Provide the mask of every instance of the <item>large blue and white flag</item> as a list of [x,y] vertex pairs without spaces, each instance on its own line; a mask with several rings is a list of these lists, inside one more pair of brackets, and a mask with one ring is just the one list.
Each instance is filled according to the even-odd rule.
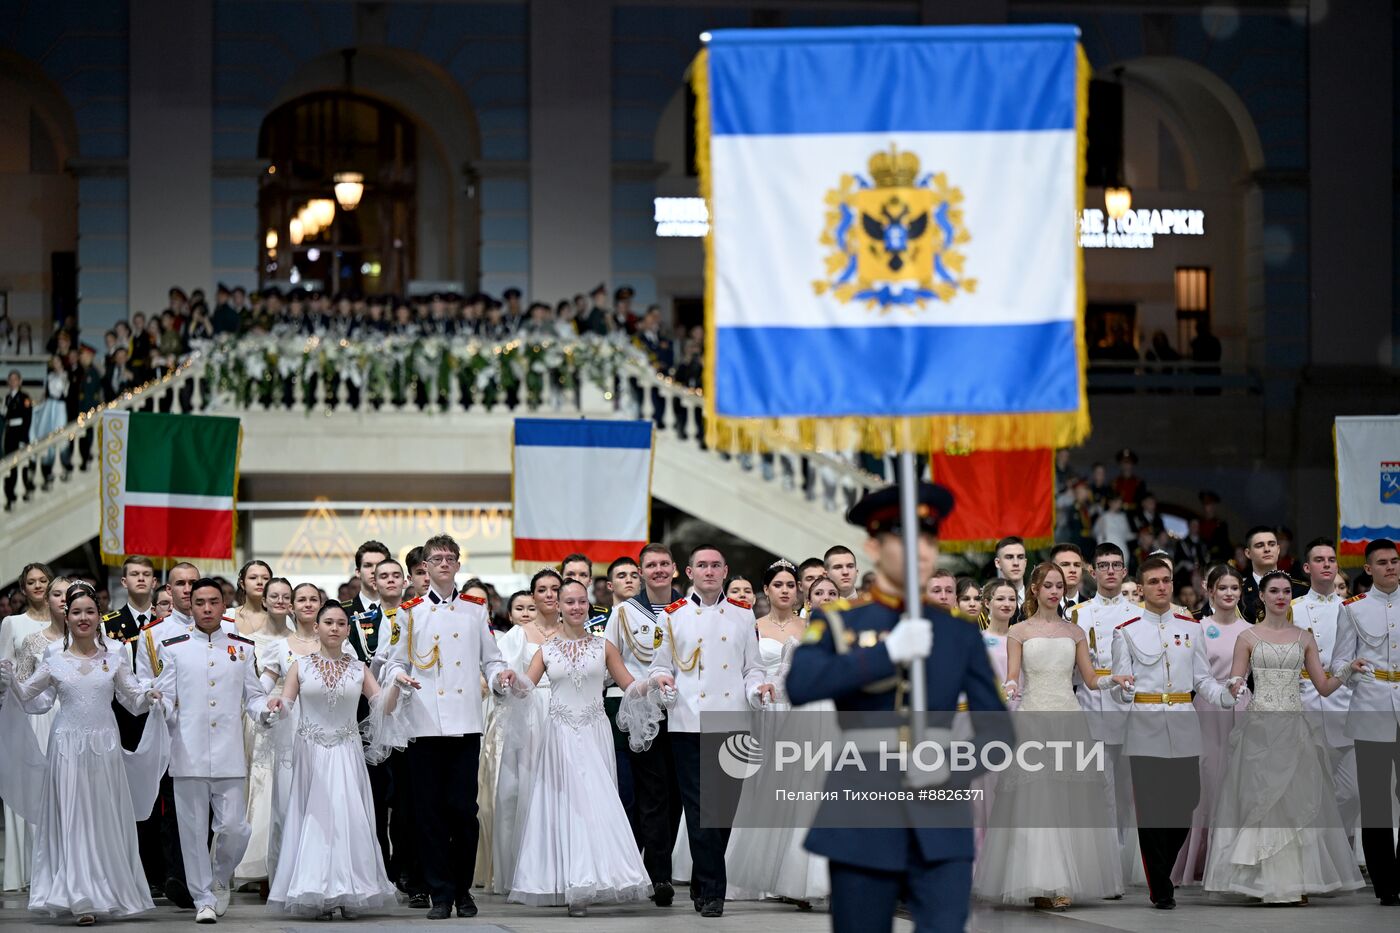
[[860,446],[926,449],[952,442],[980,448],[1076,443],[1088,432],[1082,332],[1082,270],[1075,228],[1082,192],[1086,74],[1073,26],[1006,26],[715,31],[694,69],[702,183],[709,199],[707,397],[720,436],[737,419],[792,419],[811,444],[814,424],[843,425]]

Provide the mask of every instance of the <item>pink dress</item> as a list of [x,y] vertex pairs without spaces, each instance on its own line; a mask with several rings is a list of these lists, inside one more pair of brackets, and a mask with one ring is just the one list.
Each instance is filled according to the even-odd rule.
[[[972,805],[974,821],[976,851],[980,852],[995,797],[996,783],[996,773],[986,773],[973,780],[972,786],[981,790],[983,794],[981,798],[973,801]],[[1007,636],[984,631],[983,638],[998,686],[1006,680],[1007,666]],[[1009,702],[1008,708],[1014,709],[1017,703]]]
[[[1218,708],[1199,695],[1192,700],[1200,715],[1202,752],[1199,760],[1200,788],[1199,802],[1194,812],[1189,836],[1180,851],[1172,872],[1172,883],[1179,885],[1200,884],[1205,870],[1208,848],[1208,826],[1225,777],[1230,734],[1238,718],[1249,705],[1250,694],[1242,694],[1232,714]],[[1237,616],[1231,624],[1220,624],[1213,615],[1200,620],[1212,677],[1223,683],[1231,676],[1236,639],[1251,627]]]

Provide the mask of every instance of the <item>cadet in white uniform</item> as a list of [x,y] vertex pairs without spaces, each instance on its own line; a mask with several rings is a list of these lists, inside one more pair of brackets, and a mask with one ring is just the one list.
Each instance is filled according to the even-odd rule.
[[[1362,846],[1376,896],[1386,906],[1400,906],[1400,849],[1393,834],[1392,799],[1393,775],[1400,774],[1400,629],[1400,555],[1391,539],[1374,539],[1366,546],[1366,570],[1374,579],[1372,590],[1344,601],[1338,616],[1337,634],[1332,653],[1332,675],[1348,679],[1352,691],[1345,732],[1354,742],[1361,811]],[[1369,667],[1366,673],[1353,676],[1349,669],[1358,658]]]
[[759,653],[754,614],[747,605],[723,597],[722,588],[729,569],[719,549],[704,545],[692,552],[686,569],[693,585],[690,595],[667,606],[660,619],[662,637],[648,674],[660,677],[662,686],[674,686],[680,695],[668,715],[668,726],[693,860],[691,894],[697,911],[708,917],[722,916],[727,881],[724,858],[730,830],[703,827],[700,807],[701,751],[700,737],[706,726],[716,730],[716,724],[702,722],[702,713],[743,713],[774,697],[774,685],[764,682],[765,670]]
[[[1106,795],[1110,824],[1116,826],[1123,853],[1125,880],[1131,880],[1134,845],[1128,835],[1133,824],[1131,783],[1128,764],[1122,755],[1130,703],[1114,697],[1112,690],[1091,689],[1077,682],[1076,691],[1081,707],[1089,714],[1091,735],[1104,743],[1107,768],[1106,779],[1109,789]],[[1120,593],[1126,573],[1126,560],[1118,546],[1110,542],[1099,545],[1093,553],[1091,571],[1097,585],[1096,595],[1071,607],[1068,617],[1085,632],[1091,662],[1098,677],[1111,676],[1113,635],[1118,626],[1141,614],[1139,608]]]
[[471,894],[479,832],[477,815],[478,775],[482,728],[481,678],[500,693],[514,680],[489,629],[489,613],[481,598],[458,593],[453,582],[460,565],[460,548],[450,536],[439,534],[423,545],[431,586],[426,594],[404,603],[391,624],[389,654],[383,666],[385,683],[403,672],[423,685],[405,713],[411,738],[406,756],[415,808],[417,846],[432,902],[428,919],[447,919],[455,906],[459,917],[474,917],[478,911]]
[[[196,908],[196,922],[213,922],[227,910],[232,873],[244,854],[251,832],[246,817],[247,766],[243,741],[243,714],[258,718],[266,713],[266,694],[258,676],[253,641],[223,627],[223,594],[217,582],[207,578],[196,582],[191,593],[196,628],[161,641],[156,663],[160,670],[158,682],[172,735],[170,774],[173,779],[183,861],[188,889]],[[208,845],[211,807],[215,840],[212,853]]]
[[1226,687],[1212,677],[1200,625],[1193,617],[1171,613],[1172,571],[1169,561],[1149,557],[1139,569],[1139,582],[1146,607],[1140,616],[1115,628],[1112,644],[1113,676],[1132,678],[1128,687],[1113,687],[1116,698],[1133,703],[1128,715],[1123,753],[1129,757],[1139,825],[1138,833],[1151,902],[1160,909],[1175,908],[1174,888],[1169,875],[1187,837],[1199,795],[1200,722],[1191,698],[1193,689],[1224,710],[1234,707],[1235,699]]
[[[1345,717],[1351,701],[1351,689],[1343,684],[1327,697],[1321,697],[1305,672],[1300,681],[1302,703],[1324,738],[1331,768],[1341,822],[1350,840],[1359,821],[1360,806],[1356,775],[1355,748],[1345,729]],[[1337,621],[1343,599],[1334,591],[1337,568],[1335,545],[1329,538],[1318,538],[1308,544],[1304,551],[1304,569],[1310,579],[1310,590],[1292,602],[1292,616],[1295,626],[1310,631],[1317,644],[1320,660],[1324,670],[1330,670],[1337,633]]]

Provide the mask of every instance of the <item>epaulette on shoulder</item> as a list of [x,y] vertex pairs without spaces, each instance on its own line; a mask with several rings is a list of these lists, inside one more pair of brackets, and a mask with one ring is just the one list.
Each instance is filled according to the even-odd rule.
[[1178,619],[1190,622],[1198,622],[1199,620],[1195,619],[1193,616],[1179,613],[1173,613],[1174,617]]
[[1343,605],[1349,605],[1365,598],[1366,594],[1364,592],[1350,597],[1343,601]]
[[185,641],[189,639],[189,634],[185,633],[162,641],[161,643],[163,647],[167,647]]
[[953,609],[949,610],[949,614],[954,618],[962,621],[975,623],[979,622],[976,618],[968,614],[958,607],[954,607]]
[[1303,594],[1303,595],[1296,597],[1291,601],[1291,605],[1295,605],[1302,601],[1306,596],[1308,594]]
[[731,598],[728,598],[728,602],[741,608],[748,610],[752,609],[751,605],[740,600]]
[[409,600],[400,604],[399,609],[411,609],[419,604],[423,602],[423,597],[419,596]]
[[341,607],[348,610],[353,606],[353,600],[341,600],[340,603]]
[[853,599],[848,599],[843,597],[839,597],[832,603],[828,604],[830,608],[840,611],[844,611],[861,607],[875,602],[869,595],[863,595]]
[[480,605],[485,605],[486,601],[485,598],[467,593],[464,592],[459,595],[459,599]]
[[145,624],[142,628],[143,631],[150,630],[165,620],[153,618]]
[[236,624],[236,620],[234,616],[230,614],[231,615],[225,615],[221,617],[221,621],[225,622],[234,623]]
[[687,604],[687,599],[682,597],[666,607],[663,612],[668,613],[672,613]]
[[256,646],[256,642],[252,639],[237,633],[229,633],[228,635],[229,639],[235,641],[252,646]]
[[117,618],[121,615],[121,610],[113,610],[105,614],[101,617],[103,622],[111,621]]
[[1142,617],[1134,617],[1116,626],[1115,629],[1121,629],[1139,620]]

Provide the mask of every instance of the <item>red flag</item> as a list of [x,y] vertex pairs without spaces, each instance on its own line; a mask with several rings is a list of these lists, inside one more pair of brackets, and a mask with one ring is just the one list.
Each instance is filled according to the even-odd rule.
[[1054,452],[1049,447],[1023,450],[988,450],[954,454],[942,450],[932,453],[930,468],[934,481],[949,489],[954,496],[955,508],[941,524],[939,538],[943,549],[991,551],[999,539],[1012,535],[1023,537],[1029,550],[1053,544],[1055,525],[1055,487]]

